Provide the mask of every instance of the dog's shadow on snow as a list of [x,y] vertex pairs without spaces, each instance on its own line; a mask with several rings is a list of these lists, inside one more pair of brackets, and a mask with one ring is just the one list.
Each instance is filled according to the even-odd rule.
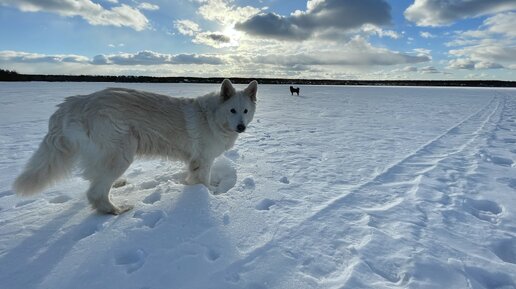
[[[101,254],[100,260],[85,262],[77,271],[83,273],[77,278],[71,277],[68,285],[72,286],[78,279],[85,282],[98,278],[99,272],[90,268],[96,263],[113,264],[115,268],[109,269],[109,276],[102,277],[102,284],[103,288],[131,287],[132,282],[139,280],[146,280],[151,283],[144,286],[151,288],[159,288],[166,284],[173,284],[175,288],[198,288],[195,284],[206,284],[210,275],[205,272],[213,272],[228,265],[236,256],[234,245],[226,235],[223,227],[228,225],[231,221],[229,214],[221,216],[214,213],[213,208],[217,198],[223,197],[214,195],[203,185],[185,186],[179,195],[174,191],[165,192],[159,207],[138,208],[124,214],[122,218],[133,218],[136,222],[133,226],[124,228],[124,236],[116,239],[108,246],[113,249]],[[162,267],[164,271],[155,270]]]
[[[187,287],[200,277],[193,278],[180,269],[188,259],[187,266],[195,269],[192,273],[208,271],[212,272],[231,261],[236,254],[233,246],[221,228],[228,225],[231,220],[229,213],[222,216],[214,215],[212,208],[216,198],[222,198],[216,194],[225,193],[236,185],[237,174],[231,159],[219,158],[213,166],[212,181],[215,190],[211,192],[202,185],[184,186],[181,193],[175,190],[163,191],[163,195],[158,201],[162,204],[136,204],[134,209],[119,216],[100,215],[92,210],[82,219],[76,218],[78,214],[84,214],[84,210],[91,210],[83,200],[73,204],[62,212],[54,215],[45,225],[33,231],[15,247],[0,257],[0,284],[6,288],[35,288],[48,279],[52,271],[66,258],[67,262],[81,262],[74,275],[61,276],[58,285],[51,277],[49,285],[57,285],[62,288],[71,288],[79,282],[87,282],[97,289],[91,280],[103,279],[102,288],[118,288],[121,279],[126,281],[128,274],[147,279],[148,275],[156,274],[154,266],[166,266],[170,272],[164,277],[178,287]],[[81,244],[88,253],[80,260],[70,260],[68,254],[83,238],[85,242]],[[114,277],[99,276],[100,271],[96,267],[100,263],[113,265],[109,273]],[[105,243],[100,244],[98,239],[85,240],[90,236],[100,237]],[[144,266],[147,261],[155,263],[149,266]],[[146,260],[149,255],[153,255],[152,260]],[[78,220],[68,224],[74,218]]]
[[[230,215],[218,216],[212,210],[216,198],[222,197],[214,195],[201,185],[185,186],[181,193],[174,190],[164,193],[167,197],[161,198],[161,205],[140,206],[119,216],[99,215],[93,211],[83,219],[71,225],[66,224],[80,212],[84,213],[85,202],[76,203],[33,232],[15,247],[0,257],[0,283],[3,288],[36,288],[44,281],[45,286],[64,288],[72,288],[77,284],[90,284],[89,288],[112,288],[129,287],[136,280],[156,280],[157,284],[145,284],[151,288],[158,288],[163,284],[172,284],[178,288],[188,288],[210,277],[201,274],[218,271],[228,265],[236,256],[234,245],[225,234],[222,228],[231,222]],[[52,270],[59,272],[71,262],[76,267],[72,270],[66,270],[65,276],[54,277]],[[78,248],[83,252],[79,258],[69,254],[83,238],[85,242]],[[166,268],[166,275],[155,268]],[[186,274],[184,268],[192,268]]]
[[101,216],[93,213],[87,217],[80,223],[66,228],[66,232],[57,237],[65,224],[84,208],[85,204],[82,202],[78,202],[51,220],[44,226],[36,230],[14,248],[0,258],[0,284],[6,288],[32,288],[38,285],[66,255],[73,247],[77,242],[95,233],[103,222],[109,219],[109,216]]

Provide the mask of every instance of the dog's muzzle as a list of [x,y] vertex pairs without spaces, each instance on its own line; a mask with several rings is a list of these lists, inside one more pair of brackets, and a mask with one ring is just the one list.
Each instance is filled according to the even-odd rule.
[[245,131],[246,127],[244,124],[238,124],[236,128],[236,131],[239,133],[241,133]]

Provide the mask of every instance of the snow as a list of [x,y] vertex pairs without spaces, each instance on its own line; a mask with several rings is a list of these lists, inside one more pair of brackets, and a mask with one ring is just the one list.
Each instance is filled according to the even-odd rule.
[[116,204],[135,204],[134,209],[120,216],[98,215],[89,208],[84,192],[88,183],[75,176],[29,199],[16,196],[10,189],[11,184],[46,132],[48,118],[65,96],[85,94],[110,86],[122,86],[179,96],[194,97],[218,89],[218,85],[86,83],[38,83],[0,83],[0,288],[228,288],[516,288],[516,89],[302,86],[300,96],[291,96],[287,86],[260,85],[255,119],[233,148],[216,161],[212,175],[216,190],[212,194],[203,185],[185,186],[183,164],[164,160],[137,160],[125,173],[127,184],[111,190]]

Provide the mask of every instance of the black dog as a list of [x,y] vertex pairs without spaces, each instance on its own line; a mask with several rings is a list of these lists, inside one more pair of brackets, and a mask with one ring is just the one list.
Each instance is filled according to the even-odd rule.
[[300,89],[299,87],[295,88],[292,86],[290,86],[290,91],[293,96],[294,92],[298,93],[296,94],[299,95]]

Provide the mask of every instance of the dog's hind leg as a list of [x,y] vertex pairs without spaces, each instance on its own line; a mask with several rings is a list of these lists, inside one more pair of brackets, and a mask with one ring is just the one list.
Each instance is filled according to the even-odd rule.
[[97,210],[100,213],[112,214],[117,215],[129,210],[133,207],[129,206],[115,206],[111,201],[109,197],[109,193],[113,179],[105,179],[103,180],[92,180],[90,187],[87,192],[87,196],[89,201],[93,208]]
[[86,167],[84,173],[86,179],[90,180],[90,186],[87,192],[87,198],[94,209],[101,213],[104,213],[117,215],[132,209],[132,206],[115,206],[111,201],[109,195],[110,190],[113,184],[127,169],[133,161],[136,150],[136,146],[131,141],[120,146],[119,150],[108,153],[104,153],[104,156],[94,162],[89,163]]

